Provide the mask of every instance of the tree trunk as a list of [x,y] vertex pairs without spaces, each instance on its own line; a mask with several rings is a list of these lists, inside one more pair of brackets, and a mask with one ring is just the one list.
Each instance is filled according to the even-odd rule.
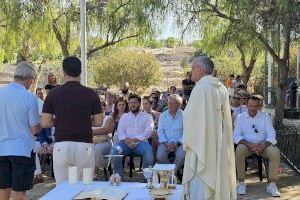
[[67,24],[66,23],[66,29],[67,33],[66,34],[66,38],[63,38],[61,33],[58,28],[58,26],[56,20],[53,20],[52,25],[53,30],[58,41],[62,51],[64,57],[66,57],[70,55],[68,48],[69,47],[70,39],[70,24],[68,24],[69,23],[71,23],[68,21],[66,22]]
[[248,82],[250,78],[252,70],[251,72],[247,67],[245,69],[243,66],[243,81],[245,86],[247,86]]
[[30,91],[35,94],[35,92],[37,88],[37,86],[39,82],[40,78],[42,74],[43,65],[45,64],[46,60],[43,60],[39,66],[36,72],[37,72],[37,76],[33,85],[31,86]]
[[288,69],[289,69],[287,60],[281,60],[281,61],[278,65],[278,80],[277,99],[275,111],[275,117],[274,121],[275,127],[282,127],[283,123],[284,113],[285,95],[286,91],[286,84],[285,84],[288,77]]
[[243,71],[243,77],[244,85],[247,87],[248,82],[250,78],[252,71],[255,65],[258,52],[258,50],[257,48],[253,48],[251,55],[250,61],[248,67],[246,63],[246,58],[244,48],[247,48],[241,43],[238,44],[236,44],[236,46],[239,51],[241,55],[241,63]]

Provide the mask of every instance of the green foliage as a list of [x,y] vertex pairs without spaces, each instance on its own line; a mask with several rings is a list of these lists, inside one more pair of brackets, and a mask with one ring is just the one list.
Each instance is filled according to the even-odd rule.
[[147,41],[145,46],[153,49],[158,48],[162,48],[163,47],[163,43],[157,40],[153,39],[152,39],[148,41]]
[[166,47],[170,48],[174,48],[176,45],[176,39],[174,37],[170,37],[166,39]]
[[188,60],[182,60],[181,62],[182,72],[183,70],[183,75],[186,76],[187,72],[190,72],[191,70]]
[[156,59],[152,54],[142,53],[134,51],[123,49],[116,49],[114,48],[104,54],[99,58],[93,58],[89,63],[89,71],[92,76],[90,78],[90,83],[94,86],[98,86],[106,85],[110,87],[115,86],[120,87],[124,82],[128,82],[130,84],[132,91],[139,92],[152,85],[157,85],[161,80],[162,76],[160,63]]

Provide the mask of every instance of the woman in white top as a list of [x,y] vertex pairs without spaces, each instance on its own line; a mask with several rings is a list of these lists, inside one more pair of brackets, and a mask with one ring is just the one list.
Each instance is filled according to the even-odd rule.
[[[95,170],[95,175],[98,174],[98,170],[101,166],[103,168],[105,167],[107,163],[102,158],[103,155],[108,155],[112,146],[112,141],[117,142],[115,140],[117,133],[118,122],[123,114],[128,112],[129,110],[128,104],[126,98],[124,97],[119,97],[116,102],[114,108],[114,112],[112,113],[108,116],[106,116],[106,121],[104,122],[102,127],[93,129],[95,148],[95,153],[96,157],[95,162],[96,169]],[[111,138],[113,138],[113,141],[112,140]]]

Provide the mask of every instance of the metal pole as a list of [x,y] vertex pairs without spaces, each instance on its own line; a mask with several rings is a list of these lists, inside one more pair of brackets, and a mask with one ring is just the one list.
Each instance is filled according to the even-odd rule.
[[80,81],[82,85],[87,86],[87,59],[86,36],[86,0],[80,0],[80,23],[81,41],[81,56],[82,68],[81,79]]
[[297,51],[297,83],[299,86],[299,75],[300,61],[300,48],[298,48]]
[[298,48],[297,51],[297,62],[296,71],[297,69],[296,76],[296,80],[297,78],[296,82],[298,86],[297,101],[296,106],[297,104],[297,108],[299,108],[299,87],[300,83],[299,80],[300,82],[299,77],[300,59],[300,48]]

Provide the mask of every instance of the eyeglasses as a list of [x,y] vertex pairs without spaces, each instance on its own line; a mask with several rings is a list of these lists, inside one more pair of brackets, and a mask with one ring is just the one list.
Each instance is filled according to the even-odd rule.
[[241,98],[239,97],[233,97],[234,100],[241,100]]
[[252,127],[253,128],[255,133],[258,133],[258,130],[256,129],[254,123]]

